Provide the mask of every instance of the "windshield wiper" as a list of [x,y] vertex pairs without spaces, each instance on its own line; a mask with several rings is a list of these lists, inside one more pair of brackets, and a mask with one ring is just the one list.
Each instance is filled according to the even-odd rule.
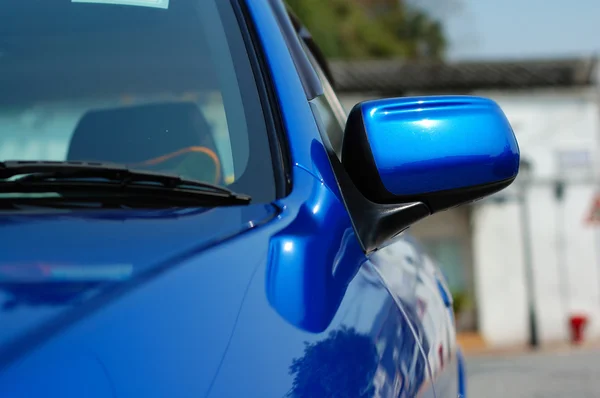
[[251,196],[236,193],[226,188],[206,182],[182,178],[176,175],[139,170],[133,170],[118,164],[96,162],[50,161],[0,161],[0,193],[44,193],[73,194],[79,197],[95,197],[115,194],[123,198],[147,198],[164,200],[168,202],[179,201],[188,205],[223,204],[248,204],[251,200]]

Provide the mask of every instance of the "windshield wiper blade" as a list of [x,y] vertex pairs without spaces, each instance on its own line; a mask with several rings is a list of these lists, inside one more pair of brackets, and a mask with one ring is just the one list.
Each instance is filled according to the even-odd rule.
[[172,174],[130,169],[119,164],[96,162],[55,161],[6,161],[0,163],[0,192],[6,193],[23,192],[76,192],[80,193],[85,189],[91,189],[96,192],[117,192],[122,194],[128,191],[136,194],[173,193],[188,196],[191,200],[194,196],[201,197],[206,202],[207,197],[211,199],[242,204],[250,203],[251,196],[240,194],[223,187],[209,183],[180,177]]

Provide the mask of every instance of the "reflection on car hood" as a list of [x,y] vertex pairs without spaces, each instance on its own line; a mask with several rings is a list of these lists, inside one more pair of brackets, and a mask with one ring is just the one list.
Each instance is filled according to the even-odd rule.
[[17,339],[58,316],[67,309],[82,303],[101,292],[173,266],[179,262],[213,245],[269,220],[276,214],[276,208],[269,205],[253,205],[241,207],[226,207],[202,209],[140,211],[125,211],[34,213],[0,213],[0,233],[3,238],[0,245],[0,310],[3,326],[0,330],[0,356]]

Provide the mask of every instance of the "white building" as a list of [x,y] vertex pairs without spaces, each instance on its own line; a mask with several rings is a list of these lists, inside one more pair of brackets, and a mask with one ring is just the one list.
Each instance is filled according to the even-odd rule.
[[[468,62],[449,64],[403,64],[397,61],[380,61],[353,63],[333,62],[331,66],[342,101],[349,110],[356,102],[372,98],[428,94],[469,94],[490,97],[501,105],[512,124],[520,144],[522,158],[532,165],[529,179],[523,173],[511,188],[475,205],[454,209],[429,218],[412,227],[412,233],[421,238],[433,256],[439,258],[453,290],[473,303],[457,319],[461,330],[478,332],[487,344],[499,346],[525,344],[529,338],[529,325],[525,257],[526,242],[530,244],[536,321],[539,341],[543,344],[565,341],[569,338],[568,317],[570,313],[585,313],[591,321],[586,333],[588,338],[600,338],[600,228],[586,223],[600,180],[600,101],[596,83],[598,72],[596,59],[574,59],[488,62]],[[527,201],[528,216],[523,218],[523,198]],[[563,183],[562,195],[556,195],[558,181]],[[526,184],[524,197],[518,182]],[[530,234],[523,232],[529,226]]]

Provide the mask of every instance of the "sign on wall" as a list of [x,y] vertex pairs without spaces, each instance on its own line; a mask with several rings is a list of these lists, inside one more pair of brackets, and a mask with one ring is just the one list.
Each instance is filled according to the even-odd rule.
[[592,155],[591,151],[584,149],[572,149],[566,150],[562,149],[555,152],[556,160],[559,174],[564,174],[576,172],[579,173],[583,171],[592,171]]

